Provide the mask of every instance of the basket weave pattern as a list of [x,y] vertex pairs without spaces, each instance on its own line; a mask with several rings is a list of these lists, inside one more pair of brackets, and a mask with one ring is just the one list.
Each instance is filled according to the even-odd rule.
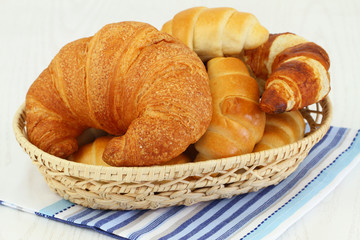
[[88,165],[73,162],[53,156],[39,149],[28,141],[26,133],[24,105],[21,106],[15,115],[13,125],[16,138],[20,145],[30,157],[45,179],[50,188],[69,201],[88,207],[98,209],[152,209],[177,205],[191,205],[199,202],[231,197],[237,195],[258,190],[271,185],[277,184],[291,174],[303,160],[314,145],[325,135],[329,128],[332,114],[332,106],[328,97],[318,103],[300,110],[310,128],[305,138],[289,145],[274,149],[227,158],[202,162],[163,166],[141,167],[108,167]]

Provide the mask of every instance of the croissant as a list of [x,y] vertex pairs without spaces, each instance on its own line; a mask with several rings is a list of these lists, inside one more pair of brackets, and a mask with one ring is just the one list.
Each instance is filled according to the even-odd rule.
[[[71,162],[72,161],[80,163],[101,166],[110,166],[103,160],[102,156],[104,151],[107,144],[113,137],[111,136],[103,136],[96,138],[94,141],[79,147],[78,151],[77,151],[68,158]],[[187,163],[191,161],[191,159],[185,154],[183,153],[168,161],[162,164],[165,165],[171,165],[176,164]]]
[[249,13],[239,12],[232,8],[217,8],[195,7],[180,12],[175,15],[172,20],[165,23],[162,28],[162,31],[166,32],[181,40],[185,44],[196,52],[204,62],[212,58],[222,56],[230,56],[239,55],[243,49],[252,49],[258,47],[268,39],[269,33],[267,29],[262,26],[254,15]]
[[264,134],[261,140],[255,145],[254,152],[280,147],[289,144],[296,142],[304,137],[305,129],[305,122],[303,117],[298,110],[293,110],[295,111],[286,112],[279,114],[266,114],[266,121]]
[[104,151],[103,158],[106,163],[116,166],[140,166],[160,164],[177,156],[204,134],[211,120],[212,110],[208,77],[204,64],[194,52],[173,37],[157,30],[149,24],[137,22],[123,22],[106,25],[92,37],[80,39],[64,46],[29,89],[26,98],[27,133],[30,141],[41,149],[56,156],[66,158],[78,149],[77,137],[85,130],[89,128],[101,129],[112,135],[118,136],[109,141]]
[[259,105],[259,92],[256,80],[250,76],[248,71],[244,63],[240,59],[231,57],[217,57],[208,61],[207,65],[210,82],[210,87],[213,100],[213,115],[210,125],[204,135],[195,144],[195,148],[199,153],[194,161],[200,161],[208,159],[215,159],[243,154],[252,152],[255,145],[262,137],[265,125],[265,113],[260,110]]
[[265,85],[260,104],[261,109],[268,113],[280,113],[305,107],[321,100],[330,92],[330,77],[328,72],[330,65],[330,61],[328,55],[325,50],[318,45],[292,33],[282,33],[280,34],[271,34],[267,42],[255,49],[244,51],[244,59],[252,71],[259,80],[261,86]]

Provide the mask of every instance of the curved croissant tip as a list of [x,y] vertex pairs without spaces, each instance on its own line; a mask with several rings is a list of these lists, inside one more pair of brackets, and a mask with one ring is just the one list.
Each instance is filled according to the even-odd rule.
[[124,139],[121,137],[116,137],[109,141],[104,150],[103,155],[103,161],[112,166],[121,166],[125,163],[123,163],[121,155],[122,155],[125,143]]
[[49,149],[45,150],[47,152],[51,154],[52,155],[62,158],[66,158],[78,150],[78,146],[77,141],[75,138],[67,138],[49,147]]
[[287,100],[278,95],[277,91],[270,89],[264,92],[261,98],[260,105],[261,110],[267,113],[272,114],[282,113],[286,111],[287,107]]

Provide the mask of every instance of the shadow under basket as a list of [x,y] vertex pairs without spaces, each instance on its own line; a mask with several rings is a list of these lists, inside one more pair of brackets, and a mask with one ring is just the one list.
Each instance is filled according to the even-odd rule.
[[259,190],[268,186],[277,184],[291,174],[308,154],[311,149],[326,133],[329,129],[332,115],[332,107],[329,97],[300,111],[308,124],[308,129],[305,137],[297,142],[279,148],[227,158],[173,165],[144,167],[105,167],[78,163],[56,157],[41,150],[28,141],[25,126],[25,105],[20,106],[14,118],[13,125],[16,138],[20,145],[30,157],[45,179],[49,187],[65,199],[80,205],[96,209],[110,209],[114,210],[137,209],[153,209],[178,205],[190,205],[200,202],[223,198],[229,198],[233,196]]

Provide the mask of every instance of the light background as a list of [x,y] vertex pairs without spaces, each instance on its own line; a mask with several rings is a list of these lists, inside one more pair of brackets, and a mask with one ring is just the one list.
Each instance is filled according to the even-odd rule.
[[[13,136],[12,127],[12,118],[16,110],[24,101],[27,90],[31,84],[48,64],[62,46],[71,41],[92,35],[104,25],[108,23],[123,21],[140,21],[149,23],[158,28],[179,11],[193,6],[222,7],[233,7],[240,11],[253,13],[271,33],[286,32],[293,32],[319,44],[328,52],[331,62],[330,72],[332,89],[330,95],[334,110],[332,125],[353,128],[360,128],[360,104],[358,100],[360,89],[360,45],[360,1],[353,0],[333,1],[319,1],[303,0],[287,1],[283,0],[269,1],[216,0],[202,1],[145,0],[111,1],[24,1],[8,1],[0,0],[0,127],[0,167],[15,163],[19,159],[27,158]],[[360,239],[360,197],[358,185],[360,181],[360,167],[358,166],[333,193],[287,231],[280,239]],[[106,237],[93,231],[78,228],[0,206],[0,239],[105,239]]]

